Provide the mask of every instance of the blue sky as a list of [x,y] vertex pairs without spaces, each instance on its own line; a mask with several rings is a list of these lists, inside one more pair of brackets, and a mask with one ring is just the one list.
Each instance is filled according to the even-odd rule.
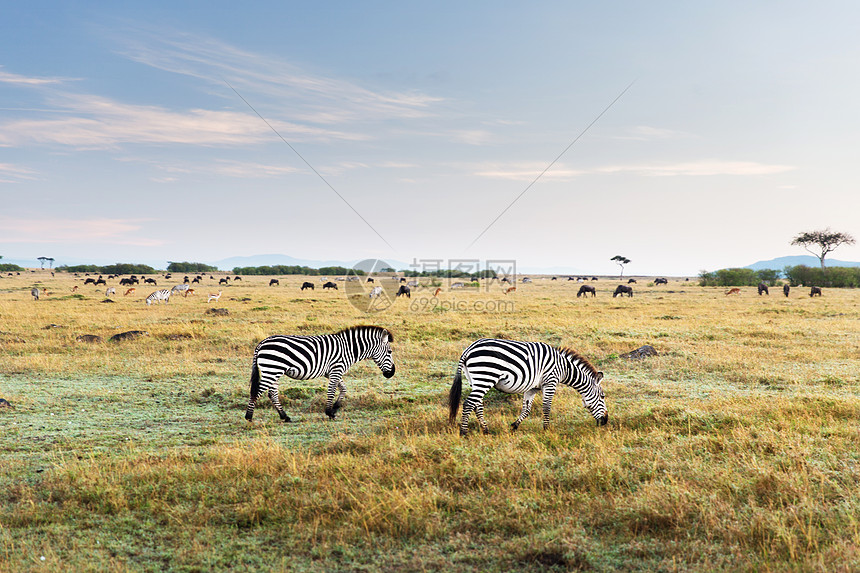
[[[7,260],[50,256],[61,262],[215,261],[232,256],[278,253],[309,259],[514,259],[526,267],[562,267],[576,273],[610,274],[618,269],[609,259],[619,253],[632,260],[626,272],[634,274],[690,274],[804,251],[788,243],[797,232],[827,227],[860,236],[857,153],[860,148],[860,37],[856,32],[860,6],[850,2],[795,3],[791,2],[467,2],[258,2],[248,7],[224,2],[70,3],[39,2],[6,5],[0,26],[0,254]],[[581,133],[582,137],[475,242],[476,237]],[[860,261],[860,246],[843,246],[830,257]],[[582,135],[583,130],[632,82],[631,88]]]

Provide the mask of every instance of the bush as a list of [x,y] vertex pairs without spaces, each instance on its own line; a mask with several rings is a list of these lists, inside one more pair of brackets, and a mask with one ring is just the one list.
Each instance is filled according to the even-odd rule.
[[77,273],[112,274],[116,275],[133,274],[154,274],[158,271],[148,265],[125,263],[115,263],[117,264],[104,266],[92,265],[77,265],[71,266],[63,265],[55,269],[60,272]]
[[219,270],[217,267],[197,262],[168,262],[167,271],[178,273],[207,273],[216,272]]
[[233,273],[241,275],[346,275],[351,274],[361,276],[366,275],[365,271],[345,268],[340,266],[326,267],[316,269],[305,266],[293,265],[274,265],[272,266],[244,267],[237,267],[233,268]]
[[25,269],[15,264],[6,263],[4,264],[0,264],[0,272],[21,272],[25,270]]
[[805,265],[789,266],[784,269],[784,273],[792,286],[820,286],[836,288],[855,288],[860,286],[860,267],[832,267],[828,268],[824,271],[820,268],[809,267]]

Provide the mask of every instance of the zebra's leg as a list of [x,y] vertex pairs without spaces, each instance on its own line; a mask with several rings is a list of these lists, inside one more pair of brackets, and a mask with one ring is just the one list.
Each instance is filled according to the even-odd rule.
[[481,428],[482,434],[489,434],[489,428],[483,414],[483,401],[481,400],[475,407],[476,416]]
[[284,422],[290,422],[291,420],[289,416],[285,412],[280,403],[279,398],[279,393],[277,385],[269,389],[268,394],[270,400],[272,404],[278,413],[280,418]]
[[511,424],[511,430],[516,431],[520,425],[529,415],[534,400],[538,392],[538,389],[529,389],[524,393],[523,406],[520,416]]
[[[327,395],[325,411],[326,415],[331,419],[334,419],[342,404],[339,398],[335,402],[335,397],[340,387],[343,386],[342,381],[342,372],[337,371],[329,374],[329,382],[327,390]],[[345,393],[345,386],[340,394]]]
[[542,392],[543,427],[545,431],[549,428],[552,401],[556,390],[556,383],[544,385]]
[[342,407],[342,399],[346,396],[347,390],[345,385],[341,379],[338,385],[339,392],[337,398],[332,407],[333,411],[336,412]]

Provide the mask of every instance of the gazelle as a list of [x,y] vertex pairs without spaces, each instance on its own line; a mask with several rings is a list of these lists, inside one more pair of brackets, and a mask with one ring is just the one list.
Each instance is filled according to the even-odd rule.
[[216,294],[209,294],[208,297],[207,303],[213,301],[213,300],[218,301],[223,291],[220,291]]

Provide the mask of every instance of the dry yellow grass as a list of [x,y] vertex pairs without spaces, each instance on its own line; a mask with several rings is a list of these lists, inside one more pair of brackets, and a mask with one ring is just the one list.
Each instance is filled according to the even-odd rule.
[[[149,308],[142,301],[152,288],[102,304],[104,290],[82,286],[72,298],[71,287],[82,282],[62,274],[31,273],[0,279],[0,393],[15,408],[0,410],[0,488],[10,492],[0,504],[0,570],[70,569],[75,570],[437,570],[855,570],[860,568],[860,465],[860,293],[829,289],[819,300],[800,292],[760,298],[751,287],[735,297],[685,281],[653,288],[640,279],[633,298],[611,298],[616,281],[600,280],[597,298],[577,299],[575,282],[536,279],[506,297],[498,287],[474,292],[444,290],[433,305],[425,290],[381,313],[367,316],[351,306],[343,292],[299,291],[305,277],[280,277],[280,287],[267,287],[269,277],[249,277],[226,288],[220,302],[207,304],[205,294],[220,289],[207,278],[194,295]],[[519,410],[518,400],[491,393],[486,406],[492,434],[461,440],[447,423],[444,401],[458,356],[469,343],[484,335],[539,341],[576,348],[604,371],[610,426],[596,429],[574,391],[559,391],[549,432],[533,416],[513,435],[506,429]],[[394,331],[398,375],[386,381],[371,363],[355,366],[345,378],[350,393],[341,418],[329,422],[321,412],[324,381],[282,382],[285,407],[297,423],[282,425],[264,400],[252,425],[243,420],[251,353],[257,341],[274,333],[325,333],[366,322]],[[618,357],[643,344],[653,344],[660,356],[636,362]],[[106,342],[111,335],[134,328],[149,335],[122,343]],[[486,302],[514,304],[501,313],[473,310]],[[37,280],[52,293],[35,302],[28,292]],[[104,343],[78,343],[81,333],[102,336]],[[229,309],[228,317],[204,314],[214,306]]]

